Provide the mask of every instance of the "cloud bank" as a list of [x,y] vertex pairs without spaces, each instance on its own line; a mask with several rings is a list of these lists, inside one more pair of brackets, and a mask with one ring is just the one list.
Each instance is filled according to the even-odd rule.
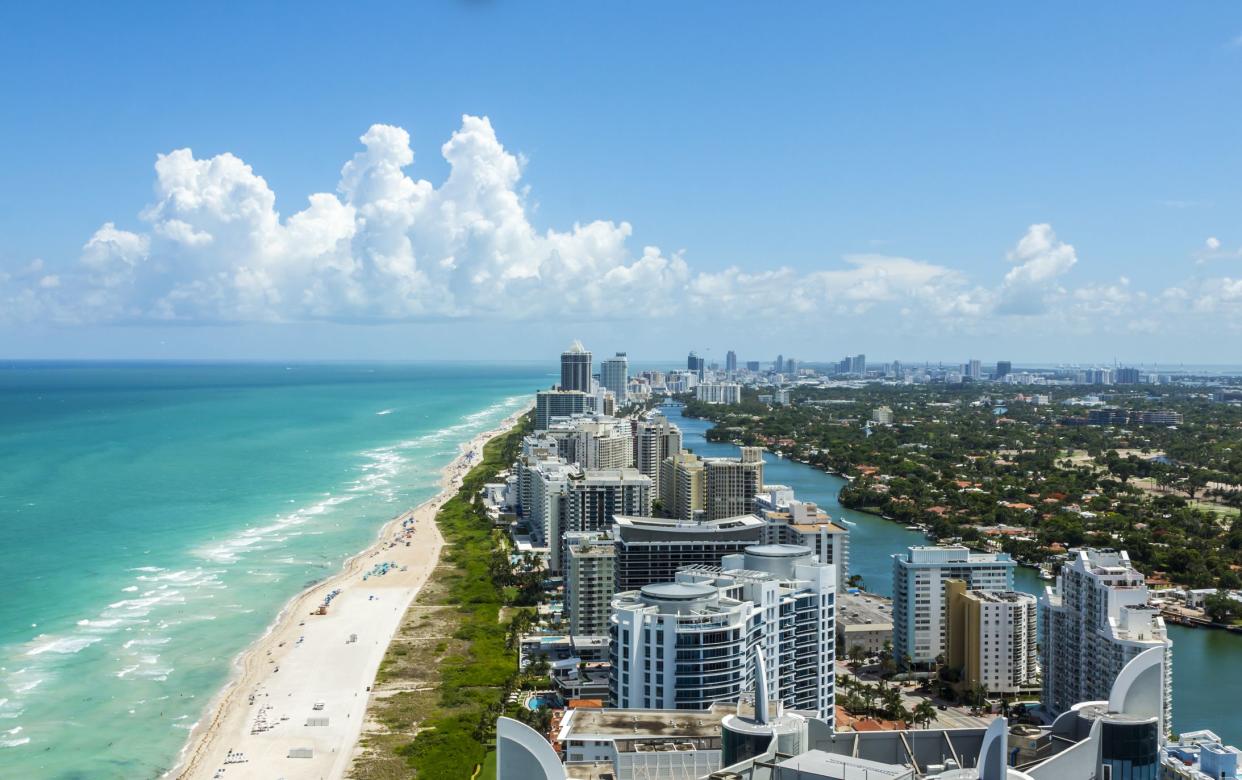
[[[200,160],[187,148],[159,155],[155,164],[155,201],[142,211],[133,230],[108,221],[84,242],[79,259],[55,274],[38,261],[0,276],[0,320],[49,323],[252,323],[326,321],[377,323],[473,318],[516,320],[563,318],[618,319],[704,316],[850,318],[878,309],[911,322],[957,330],[995,326],[998,321],[1046,321],[1070,328],[1107,319],[1123,330],[1149,329],[1160,314],[1226,316],[1235,327],[1242,318],[1242,280],[1227,276],[1190,281],[1157,293],[1134,292],[1126,278],[1107,285],[1070,286],[1079,255],[1046,224],[1032,224],[997,264],[997,281],[978,284],[952,268],[910,258],[876,254],[851,255],[823,270],[729,268],[694,272],[681,253],[631,245],[632,225],[623,221],[600,220],[542,232],[533,227],[521,183],[522,161],[503,147],[487,117],[467,116],[440,150],[450,172],[439,186],[409,175],[415,159],[408,132],[396,126],[374,124],[360,139],[361,149],[342,167],[335,193],[313,193],[302,210],[284,217],[276,209],[276,194],[252,167],[231,153]],[[1211,237],[1205,248],[1212,255],[1222,252],[1220,240]]]

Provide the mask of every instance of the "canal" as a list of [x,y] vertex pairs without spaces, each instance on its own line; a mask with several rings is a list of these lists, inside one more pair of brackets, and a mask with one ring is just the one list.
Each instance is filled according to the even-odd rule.
[[[1218,631],[1169,626],[1173,641],[1174,723],[1178,732],[1210,728],[1230,744],[1242,745],[1242,636]],[[833,518],[843,520],[850,528],[850,574],[861,574],[866,590],[891,596],[891,556],[909,546],[927,543],[922,534],[881,518],[842,507],[836,497],[845,480],[809,466],[765,453],[765,483],[789,485],[799,499],[816,503]],[[682,428],[685,447],[705,457],[736,457],[739,451],[735,445],[705,441],[704,434],[712,424],[698,419],[681,417],[679,408],[671,407],[663,411]],[[1040,580],[1033,569],[1019,566],[1015,580],[1018,590],[1038,594],[1046,583]]]

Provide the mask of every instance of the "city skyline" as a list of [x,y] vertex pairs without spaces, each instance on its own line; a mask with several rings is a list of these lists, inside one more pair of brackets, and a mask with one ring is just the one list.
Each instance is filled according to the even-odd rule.
[[[1225,5],[1205,4],[1173,14],[1143,6],[1121,27],[1106,10],[1055,4],[1038,17],[981,5],[964,21],[914,7],[896,24],[879,8],[724,9],[708,20],[687,9],[665,11],[713,38],[745,37],[750,55],[741,60],[667,27],[590,11],[575,19],[491,3],[434,9],[388,10],[391,33],[414,34],[414,47],[356,46],[358,34],[331,9],[309,9],[299,26],[305,46],[269,45],[291,21],[283,8],[250,9],[233,25],[237,62],[221,61],[199,30],[222,21],[214,9],[177,9],[138,22],[88,10],[68,26],[26,7],[4,10],[5,69],[30,75],[3,88],[12,121],[0,134],[7,186],[0,218],[0,354],[6,357],[435,359],[538,356],[558,347],[568,329],[595,343],[622,327],[634,354],[656,352],[672,325],[719,333],[748,355],[780,337],[794,354],[813,354],[826,342],[867,342],[871,353],[984,353],[998,344],[1035,362],[1089,361],[1102,352],[1126,362],[1217,363],[1208,333],[1237,334],[1242,326],[1242,236],[1237,233],[1239,162],[1231,151],[1241,111],[1227,100],[1242,67],[1242,20]],[[470,30],[480,44],[469,68],[432,69],[456,42],[434,34],[450,26]],[[625,99],[583,98],[570,109],[553,98],[599,86]],[[323,54],[366,53],[325,71]],[[132,112],[160,104],[158,122]],[[75,134],[88,123],[96,129],[89,145]],[[583,68],[557,67],[576,50]],[[761,110],[732,111],[743,100]],[[275,100],[267,84],[287,86]]]

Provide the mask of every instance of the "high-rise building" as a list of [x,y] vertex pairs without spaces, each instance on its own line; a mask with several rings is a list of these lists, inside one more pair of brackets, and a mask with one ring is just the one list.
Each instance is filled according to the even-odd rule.
[[882,424],[891,425],[894,419],[892,409],[885,404],[873,410],[871,417],[871,421]]
[[726,555],[739,553],[749,547],[763,542],[764,523],[752,514],[712,521],[686,521],[664,518],[616,516],[614,520],[612,536],[616,554],[616,591],[637,590],[650,583],[672,581],[680,568],[692,565],[719,565]]
[[627,400],[628,378],[628,359],[625,352],[617,352],[614,357],[603,361],[601,365],[600,380],[604,388],[612,392],[617,404],[625,404]]
[[566,351],[561,354],[561,374],[560,389],[566,391],[580,391],[584,393],[592,393],[592,354],[584,348],[580,341],[575,340]]
[[783,373],[784,369],[784,360],[783,355],[778,355],[774,363],[773,368],[774,372],[779,373]]
[[632,428],[629,420],[616,418],[605,415],[595,415],[590,417],[581,416],[568,420],[552,423],[547,432],[548,436],[556,438],[559,443],[559,455],[572,463],[576,463],[585,469],[616,469],[632,467],[634,454]]
[[696,352],[692,350],[689,354],[687,361],[687,370],[695,374],[698,380],[703,381],[706,367],[706,362],[704,358],[698,356]]
[[760,361],[746,361],[746,369],[751,372],[758,373],[760,370]]
[[653,496],[662,499],[663,493],[661,480],[662,474],[661,464],[668,458],[681,452],[682,436],[680,429],[662,414],[652,413],[634,422],[634,467],[652,480]]
[[865,354],[859,354],[847,359],[848,363],[848,371],[845,373],[856,374],[861,376],[866,374],[866,358]]
[[998,361],[996,365],[995,379],[1001,379],[1012,372],[1012,365],[1011,361]]
[[968,378],[977,381],[982,378],[981,361],[974,359],[970,359],[967,363],[963,365],[963,375]]
[[1127,367],[1117,368],[1114,373],[1114,382],[1117,384],[1138,384],[1141,380],[1141,374],[1137,368]]
[[1142,652],[1158,647],[1164,652],[1163,707],[1165,724],[1171,723],[1171,693],[1172,643],[1158,608],[1149,605],[1144,575],[1132,567],[1126,551],[1081,549],[1061,568],[1055,588],[1047,587],[1039,602],[1044,705],[1059,714],[1078,702],[1105,700],[1123,666]]
[[847,526],[836,523],[814,503],[795,500],[781,500],[765,490],[757,499],[757,511],[764,521],[763,543],[768,544],[783,544],[809,547],[820,562],[834,565],[837,571],[839,591],[844,591],[849,569],[849,530]]
[[799,369],[799,361],[792,357],[785,360],[784,373],[791,376],[796,376]]
[[717,702],[735,701],[754,688],[756,667],[765,671],[768,696],[791,709],[814,712],[832,724],[834,691],[833,663],[835,574],[832,566],[818,563],[809,549],[779,545],[761,545],[723,559],[720,567],[693,567],[679,571],[675,582],[650,584],[639,590],[618,593],[613,601],[610,628],[611,647],[610,702],[613,707],[703,710]]
[[559,459],[555,461],[542,461],[535,467],[531,486],[532,500],[525,517],[535,540],[550,549],[551,556],[550,565],[553,570],[560,570],[560,544],[564,529],[567,493],[570,479],[581,474],[577,466]]
[[729,350],[726,354],[725,369],[727,372],[732,373],[736,372],[738,366],[737,357],[735,351]]
[[996,592],[1012,591],[1016,562],[1006,553],[973,553],[965,546],[911,546],[907,552],[893,556],[893,656],[901,662],[908,657],[913,664],[931,663],[945,651],[944,607],[945,603],[945,581],[956,579],[964,580],[972,590]]
[[542,390],[536,392],[535,425],[535,430],[547,430],[554,419],[559,418],[567,418],[577,415],[585,414],[592,410],[593,404],[592,396],[579,390]]
[[568,479],[564,532],[605,531],[611,529],[614,515],[627,515],[650,516],[652,507],[651,480],[633,468],[601,470],[586,470],[572,476]]
[[612,597],[615,592],[616,560],[614,545],[605,532],[573,532],[565,534],[564,593],[564,606],[570,634],[574,636],[607,636]]
[[704,511],[706,494],[704,461],[697,455],[682,452],[672,455],[662,462],[660,468],[660,495],[663,512],[673,518],[689,521],[695,519],[695,515]]
[[756,497],[763,487],[763,449],[758,447],[742,447],[740,458],[713,458],[704,460],[704,481],[705,497],[704,506],[708,520],[755,513]]
[[966,690],[981,688],[993,695],[1018,694],[1037,685],[1039,678],[1037,639],[1037,602],[1033,595],[1017,592],[996,592],[969,590],[964,580],[950,580],[945,584],[946,614],[946,666],[961,671],[961,683]]
[[714,404],[737,404],[741,402],[741,384],[726,382],[724,383],[711,383],[699,384],[695,389],[696,399],[705,403]]

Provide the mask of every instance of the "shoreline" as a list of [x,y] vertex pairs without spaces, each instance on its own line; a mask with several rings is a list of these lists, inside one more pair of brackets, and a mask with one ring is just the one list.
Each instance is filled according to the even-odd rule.
[[[234,658],[229,679],[210,701],[179,752],[176,764],[161,776],[166,778],[343,777],[351,765],[364,722],[369,693],[380,663],[407,610],[438,564],[444,541],[434,520],[439,509],[458,491],[466,474],[482,459],[483,447],[492,439],[510,430],[534,404],[527,403],[490,429],[459,445],[458,455],[441,469],[438,494],[382,523],[372,544],[347,558],[337,572],[297,593],[285,603],[266,631]],[[330,593],[330,603],[325,615],[311,615]],[[310,752],[310,757],[291,758],[289,751]]]

